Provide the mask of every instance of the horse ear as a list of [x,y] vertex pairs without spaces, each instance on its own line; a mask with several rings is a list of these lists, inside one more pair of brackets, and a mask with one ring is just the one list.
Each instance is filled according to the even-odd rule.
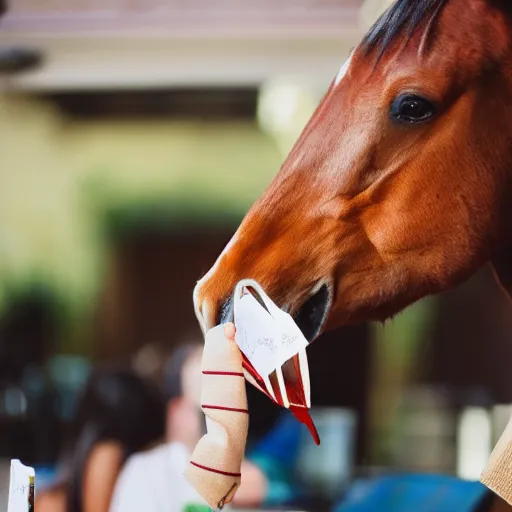
[[505,250],[503,250],[492,258],[491,263],[498,282],[510,300],[512,301],[512,248],[509,247]]

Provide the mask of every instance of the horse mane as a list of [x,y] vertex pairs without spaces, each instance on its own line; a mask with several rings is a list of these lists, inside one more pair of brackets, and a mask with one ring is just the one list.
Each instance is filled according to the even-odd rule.
[[378,51],[377,61],[381,57],[399,34],[405,33],[407,40],[410,39],[420,24],[425,23],[427,32],[432,33],[437,19],[449,0],[397,0],[377,21],[372,27],[363,39],[363,46],[367,53]]
[[[420,25],[424,23],[427,38],[431,38],[435,30],[436,22],[445,6],[448,4],[449,0],[397,0],[376,22],[364,37],[362,46],[367,54],[378,50],[377,61],[379,60],[398,35],[404,33],[408,42]],[[499,10],[512,20],[512,0],[486,0],[491,7]]]

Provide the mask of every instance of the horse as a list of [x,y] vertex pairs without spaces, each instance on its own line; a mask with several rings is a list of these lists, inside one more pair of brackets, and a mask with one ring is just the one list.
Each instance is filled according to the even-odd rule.
[[194,289],[194,307],[203,331],[232,317],[232,293],[237,282],[247,277],[258,281],[275,303],[291,314],[311,342],[324,332],[352,323],[384,321],[419,299],[457,285],[489,262],[506,292],[512,295],[512,56],[512,2],[505,0],[397,0],[379,19],[349,55],[275,177],[247,213],[230,242]]
[[512,292],[512,216],[512,55],[512,4],[504,0],[399,0],[384,13],[346,60],[273,181],[251,208],[234,235],[208,273],[195,285],[193,306],[204,330],[218,324],[229,310],[235,283],[244,278],[256,279],[275,302],[293,315],[312,341],[322,332],[347,324],[374,320],[383,321],[417,300],[457,285],[489,261],[506,291]]

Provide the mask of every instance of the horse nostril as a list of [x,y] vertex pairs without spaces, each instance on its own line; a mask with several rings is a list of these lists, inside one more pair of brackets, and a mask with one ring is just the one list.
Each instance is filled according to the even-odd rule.
[[217,320],[219,324],[223,324],[229,322],[234,322],[234,318],[233,297],[228,298],[222,305],[219,312]]
[[312,341],[318,336],[324,324],[330,309],[332,301],[332,292],[331,288],[328,284],[324,284],[314,292],[302,305],[294,316],[294,319],[308,341]]

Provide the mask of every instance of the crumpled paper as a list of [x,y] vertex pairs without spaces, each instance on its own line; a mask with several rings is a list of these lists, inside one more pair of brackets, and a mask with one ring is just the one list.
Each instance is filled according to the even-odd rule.
[[291,316],[275,304],[256,281],[247,278],[237,284],[234,294],[234,320],[236,328],[235,339],[243,354],[243,367],[246,378],[272,400],[283,407],[290,409],[297,419],[307,426],[316,444],[321,442],[309,412],[311,406],[309,370],[306,349],[308,342]]

